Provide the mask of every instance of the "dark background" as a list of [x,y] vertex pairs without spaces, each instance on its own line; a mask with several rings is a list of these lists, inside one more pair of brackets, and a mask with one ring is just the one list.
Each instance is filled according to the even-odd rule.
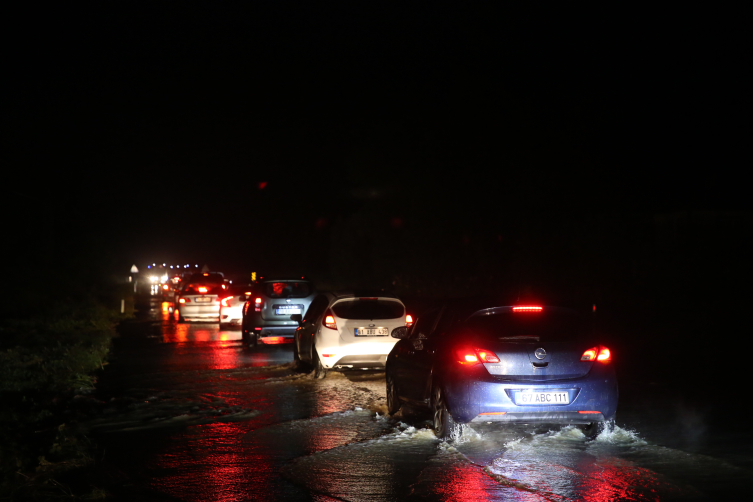
[[269,274],[306,274],[323,287],[367,286],[388,288],[412,298],[504,291],[555,302],[599,307],[613,332],[647,342],[658,334],[671,341],[701,338],[711,330],[738,332],[750,295],[751,198],[746,173],[750,168],[749,38],[743,14],[735,11],[575,10],[571,8],[493,9],[433,3],[389,8],[376,4],[312,6],[305,2],[211,6],[180,2],[111,2],[19,11],[8,22],[5,73],[8,82],[3,207],[7,278],[21,289],[5,288],[7,316],[50,295],[71,295],[104,277],[125,278],[132,264],[192,263],[245,279],[252,270]]

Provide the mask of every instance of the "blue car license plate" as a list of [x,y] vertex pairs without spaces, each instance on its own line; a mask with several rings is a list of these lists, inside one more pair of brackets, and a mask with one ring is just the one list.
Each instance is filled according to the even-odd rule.
[[516,394],[516,404],[521,405],[548,405],[569,404],[569,393],[566,391],[545,391],[541,392],[531,391],[518,391]]

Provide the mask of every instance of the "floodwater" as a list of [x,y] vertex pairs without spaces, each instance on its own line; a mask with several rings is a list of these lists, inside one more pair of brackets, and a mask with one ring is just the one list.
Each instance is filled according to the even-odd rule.
[[242,501],[246,500],[355,501],[436,500],[606,501],[613,500],[710,500],[745,496],[753,479],[753,442],[748,427],[725,427],[729,420],[715,420],[713,413],[680,395],[671,384],[659,382],[631,382],[621,377],[621,400],[615,428],[590,441],[574,427],[465,425],[460,438],[447,442],[437,440],[424,416],[386,416],[384,373],[375,371],[331,373],[323,380],[294,368],[291,345],[262,346],[252,350],[242,348],[239,331],[221,330],[213,323],[177,324],[164,303],[152,302],[151,319],[117,339],[113,360],[102,376],[95,398],[104,409],[83,424],[103,452],[109,478],[107,489],[116,500]]

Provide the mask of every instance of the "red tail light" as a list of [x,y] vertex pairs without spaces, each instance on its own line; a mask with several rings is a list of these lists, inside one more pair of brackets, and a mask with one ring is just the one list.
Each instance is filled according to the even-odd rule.
[[246,301],[248,302],[245,302],[243,310],[243,314],[246,315],[247,313],[251,302],[250,301]]
[[598,347],[593,347],[584,351],[581,357],[581,361],[592,361],[596,360],[603,363],[607,363],[611,361],[611,350],[605,347],[602,346]]
[[261,312],[262,304],[262,299],[261,297],[257,297],[254,301],[255,305],[255,312]]
[[229,305],[227,303],[227,301],[235,297],[231,296],[230,296],[228,297],[222,298],[220,302],[223,307],[229,307]]
[[481,363],[498,363],[501,361],[494,352],[485,349],[477,348],[474,349],[470,348],[460,348],[455,350],[457,362],[463,365],[468,365],[470,366]]
[[411,326],[413,323],[413,319],[411,315],[409,314],[407,314],[405,318],[405,325],[407,326]]
[[190,298],[179,298],[178,302],[181,303],[188,303],[190,302]]
[[169,290],[169,286],[166,284],[162,287],[165,291]]
[[544,308],[540,306],[518,306],[512,308],[513,312],[541,312]]
[[199,293],[204,294],[208,292],[208,288],[207,287],[199,286],[198,289]]
[[330,329],[336,330],[338,328],[337,327],[334,316],[331,310],[327,310],[325,314],[324,323],[323,321],[324,326]]

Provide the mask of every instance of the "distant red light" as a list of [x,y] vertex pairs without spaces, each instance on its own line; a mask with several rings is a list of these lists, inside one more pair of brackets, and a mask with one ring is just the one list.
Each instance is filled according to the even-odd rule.
[[512,308],[513,312],[541,312],[544,308],[540,306],[517,306],[519,307],[514,307]]

